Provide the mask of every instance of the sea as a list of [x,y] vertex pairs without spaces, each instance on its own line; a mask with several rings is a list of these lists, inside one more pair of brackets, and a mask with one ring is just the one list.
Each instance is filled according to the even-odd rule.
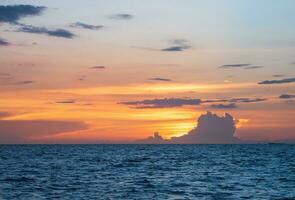
[[169,199],[253,199],[295,199],[295,145],[280,144],[210,145],[117,145],[0,145],[0,199],[6,200],[22,199],[26,200],[43,199],[65,199],[69,200],[82,199],[88,200],[95,199],[110,200],[115,199],[122,200],[145,199],[149,200],[154,199],[164,200]]

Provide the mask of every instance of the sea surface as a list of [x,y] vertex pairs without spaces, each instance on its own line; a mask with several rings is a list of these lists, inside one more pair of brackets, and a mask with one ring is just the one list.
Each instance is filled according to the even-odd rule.
[[0,145],[0,198],[5,200],[20,199],[32,200],[37,199],[83,199],[87,200],[92,199],[182,199],[295,199],[295,145],[264,144],[266,145]]

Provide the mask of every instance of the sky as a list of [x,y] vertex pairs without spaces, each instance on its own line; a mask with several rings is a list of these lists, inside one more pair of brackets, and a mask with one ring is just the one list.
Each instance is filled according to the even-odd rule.
[[228,113],[235,118],[236,128],[235,137],[246,140],[279,140],[295,138],[295,43],[295,17],[293,0],[278,1],[274,0],[159,0],[95,0],[40,0],[0,0],[0,143],[82,143],[125,142],[147,138],[157,131],[166,139],[184,135],[197,126],[197,119],[208,111],[221,115]]

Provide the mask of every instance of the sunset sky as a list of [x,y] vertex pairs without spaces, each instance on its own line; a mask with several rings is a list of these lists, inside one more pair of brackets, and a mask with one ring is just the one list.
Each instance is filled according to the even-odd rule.
[[235,118],[237,128],[236,137],[247,140],[295,139],[295,25],[294,0],[277,1],[273,0],[110,0],[39,0],[20,1],[14,0],[0,0],[0,143],[90,143],[131,141],[148,137],[158,130],[164,138],[183,135],[196,126],[196,120],[202,114],[211,111],[220,115],[228,112]]

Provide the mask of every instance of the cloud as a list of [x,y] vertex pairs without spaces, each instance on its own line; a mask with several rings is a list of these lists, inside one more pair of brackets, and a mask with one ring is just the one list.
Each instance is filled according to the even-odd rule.
[[235,143],[239,142],[239,138],[238,140],[234,135],[236,129],[235,125],[235,121],[231,115],[226,113],[225,115],[220,117],[217,115],[210,112],[207,112],[207,113],[200,116],[198,120],[198,126],[190,131],[185,135],[179,137],[175,137],[171,139],[172,142],[177,143],[197,143],[214,144],[219,143],[217,144],[230,143]]
[[3,118],[8,117],[6,116],[10,116],[10,113],[6,112],[4,112],[0,111],[0,119]]
[[134,108],[138,109],[155,108],[164,108],[179,107],[187,105],[199,105],[201,104],[201,100],[199,99],[192,99],[186,98],[188,99],[176,98],[167,98],[163,99],[156,99],[139,101],[127,102],[119,102],[119,104],[121,104],[135,106]]
[[265,67],[263,66],[248,66],[243,69],[259,69]]
[[241,64],[228,64],[220,66],[220,68],[239,68],[248,67],[252,65],[247,63],[243,63]]
[[3,6],[5,5],[0,5],[0,24],[1,22],[8,23],[17,23],[19,19],[23,18],[23,17],[40,15],[46,8],[46,7],[41,6],[23,5],[11,5]]
[[34,138],[37,137],[48,136],[66,132],[73,131],[82,130],[88,127],[82,122],[61,121],[31,120],[27,120],[23,121],[19,120],[0,120],[0,143],[27,143],[34,142]]
[[157,132],[155,132],[154,135],[149,137],[145,139],[136,141],[136,143],[141,144],[162,144],[170,142],[168,141],[163,139],[163,137]]
[[268,100],[265,98],[253,98],[255,99],[247,98],[233,98],[226,101],[236,103],[238,102],[243,103],[252,103],[266,101]]
[[281,77],[284,77],[284,75],[280,74],[276,74],[272,76],[277,78]]
[[94,30],[98,30],[104,27],[101,25],[92,25],[79,22],[77,22],[70,25],[72,27],[85,29]]
[[171,41],[171,46],[166,48],[161,49],[161,51],[173,52],[182,51],[192,48],[190,47],[192,46],[188,45],[188,41],[183,39],[176,39]]
[[295,78],[285,78],[287,79],[273,80],[267,80],[257,83],[260,84],[280,84],[291,83],[295,82]]
[[102,69],[106,69],[106,67],[104,66],[94,66],[89,68],[90,69],[99,69],[97,70]]
[[0,39],[0,46],[8,46],[12,44],[6,40],[5,40],[1,38]]
[[26,81],[22,81],[15,83],[18,85],[23,85],[30,84],[34,83],[34,81],[28,80],[24,80]]
[[132,108],[138,109],[159,108],[167,108],[180,107],[188,105],[192,106],[193,105],[207,104],[216,103],[230,103],[228,104],[212,104],[211,107],[216,109],[220,109],[222,108],[224,109],[235,108],[238,106],[234,103],[253,103],[267,101],[267,99],[265,98],[243,98],[221,99],[211,99],[205,100],[189,98],[166,98],[162,99],[154,99],[138,101],[122,102],[117,103],[121,104],[133,106]]
[[278,97],[281,99],[290,99],[295,98],[295,95],[285,94],[283,94]]
[[211,108],[216,109],[233,109],[237,108],[237,105],[235,103],[231,103],[229,104],[213,104],[212,103]]
[[156,77],[152,78],[147,79],[149,80],[154,81],[160,81],[167,82],[171,82],[172,80],[171,79]]
[[56,101],[57,104],[72,104],[76,103],[76,100],[64,100],[60,101]]
[[64,38],[71,39],[75,37],[75,34],[67,30],[63,29],[49,29],[45,27],[37,27],[35,26],[22,24],[18,30],[20,32],[32,33],[37,34],[41,34],[56,37],[60,37]]
[[148,138],[143,140],[135,141],[135,143],[159,144],[171,143],[174,144],[228,144],[239,143],[243,142],[234,136],[236,130],[235,121],[231,115],[226,113],[224,116],[219,116],[208,111],[207,113],[200,116],[197,123],[197,127],[196,127],[183,136],[177,137],[173,137],[169,140],[165,140],[156,132],[153,137]]
[[120,20],[129,20],[133,18],[134,18],[134,16],[129,14],[116,14],[112,15],[108,17],[109,19]]

